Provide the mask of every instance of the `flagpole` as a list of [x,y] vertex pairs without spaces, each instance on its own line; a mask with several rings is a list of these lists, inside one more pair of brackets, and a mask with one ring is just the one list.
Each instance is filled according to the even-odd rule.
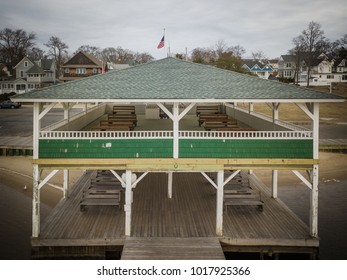
[[165,40],[166,42],[165,32],[165,28],[163,29],[164,43],[164,56],[166,54],[167,56],[166,49],[166,44]]

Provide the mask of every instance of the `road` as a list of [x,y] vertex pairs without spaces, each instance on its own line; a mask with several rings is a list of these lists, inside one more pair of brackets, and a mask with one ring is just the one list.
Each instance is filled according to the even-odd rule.
[[[22,108],[16,109],[0,109],[0,136],[20,136],[24,137],[31,136],[33,131],[33,111],[32,107],[28,106],[23,106]],[[45,127],[58,121],[63,119],[63,109],[59,108],[53,108],[42,120],[41,126]],[[70,110],[70,116],[71,116],[83,110],[78,108],[74,108]]]

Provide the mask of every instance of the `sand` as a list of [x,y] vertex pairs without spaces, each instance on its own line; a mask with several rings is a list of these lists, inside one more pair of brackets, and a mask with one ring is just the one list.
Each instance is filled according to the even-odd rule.
[[[4,184],[13,188],[31,197],[32,195],[32,166],[31,157],[1,157],[0,164],[0,179]],[[328,153],[322,152],[320,155],[319,174],[320,182],[326,182],[337,183],[343,180],[347,180],[347,154],[333,153]],[[63,181],[63,172],[59,172],[48,182],[52,185],[45,185],[41,190],[41,201],[49,206],[54,207],[59,202],[62,197],[62,191],[52,186],[62,187]],[[304,184],[290,171],[279,171],[279,188],[282,184],[286,186],[291,185],[295,186]],[[266,171],[258,170],[254,172],[269,186],[271,185],[271,171]],[[72,170],[70,173],[69,182],[70,186],[73,186],[83,173],[83,171]],[[46,169],[42,175],[42,179],[50,172]]]
[[[33,183],[32,176],[32,157],[23,157],[19,156],[17,157],[0,157],[0,179],[4,184],[17,190],[24,193],[32,198],[32,187]],[[63,172],[61,171],[56,174],[46,185],[42,187],[41,192],[41,201],[49,206],[54,207],[61,199],[63,195],[62,191],[56,187],[63,187]],[[76,181],[80,178],[84,171],[76,170],[71,170],[69,177],[69,185],[72,187]],[[44,170],[41,178],[45,178],[50,172],[50,170]]]

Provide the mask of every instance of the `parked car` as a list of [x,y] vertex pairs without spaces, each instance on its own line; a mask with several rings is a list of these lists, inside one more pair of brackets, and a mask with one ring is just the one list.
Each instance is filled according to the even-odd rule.
[[6,100],[0,103],[0,108],[8,108],[13,109],[22,107],[21,106],[21,104],[16,102],[14,102],[10,100]]

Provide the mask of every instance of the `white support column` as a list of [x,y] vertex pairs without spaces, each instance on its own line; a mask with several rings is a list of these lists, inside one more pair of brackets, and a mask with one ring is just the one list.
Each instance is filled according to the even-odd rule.
[[272,196],[273,198],[277,198],[278,196],[278,170],[272,170]]
[[216,209],[216,232],[217,236],[223,236],[223,205],[224,185],[224,172],[223,170],[217,172],[217,190]]
[[[312,178],[312,187],[310,201],[310,234],[314,237],[318,237],[318,191],[319,173],[319,169],[318,164],[313,166],[312,175],[311,180]],[[313,159],[319,159],[319,103],[314,103],[312,107],[313,115],[312,123],[313,141]]]
[[132,173],[130,170],[126,170],[126,180],[125,203],[124,207],[125,213],[125,235],[127,236],[131,236],[131,214],[132,194]]
[[41,127],[40,112],[41,104],[39,103],[34,103],[33,108],[33,159],[38,159],[39,143],[39,136]]
[[67,121],[69,120],[69,108],[70,110],[69,105],[69,103],[63,103],[64,113],[64,120],[68,120]]
[[173,176],[173,172],[168,172],[168,198],[170,198],[171,200],[172,196],[172,192]]
[[173,158],[178,158],[179,156],[179,103],[175,102],[173,105]]
[[69,171],[68,169],[64,169],[63,172],[63,196],[64,198],[68,198],[69,196]]
[[313,237],[318,237],[318,176],[318,165],[314,165],[313,167],[312,174],[312,189],[310,197],[310,235]]
[[[40,191],[39,187],[40,179],[40,173],[38,164],[33,164],[33,189],[32,212],[32,237],[38,237],[40,232]],[[38,159],[39,155],[38,150],[39,152],[39,136],[41,125],[40,115],[41,103],[34,103],[33,108],[33,159]]]
[[37,164],[33,164],[33,191],[32,212],[32,237],[38,237],[40,232],[40,190],[39,186],[40,176],[39,168]]
[[172,113],[161,103],[157,103],[158,107],[160,107],[168,116],[173,122],[173,158],[178,158],[179,156],[179,121],[192,109],[195,104],[196,103],[191,103],[185,108],[181,114],[179,112],[179,102],[174,102],[173,105]]
[[279,109],[278,111],[280,103],[274,103],[272,104],[273,116],[273,121],[275,124],[276,119],[277,121],[279,117]]
[[319,157],[319,103],[314,103],[312,108],[313,112],[312,126],[313,138],[313,157],[314,159],[318,159]]
[[250,102],[249,105],[249,114],[252,114],[254,110],[254,106],[253,102]]

